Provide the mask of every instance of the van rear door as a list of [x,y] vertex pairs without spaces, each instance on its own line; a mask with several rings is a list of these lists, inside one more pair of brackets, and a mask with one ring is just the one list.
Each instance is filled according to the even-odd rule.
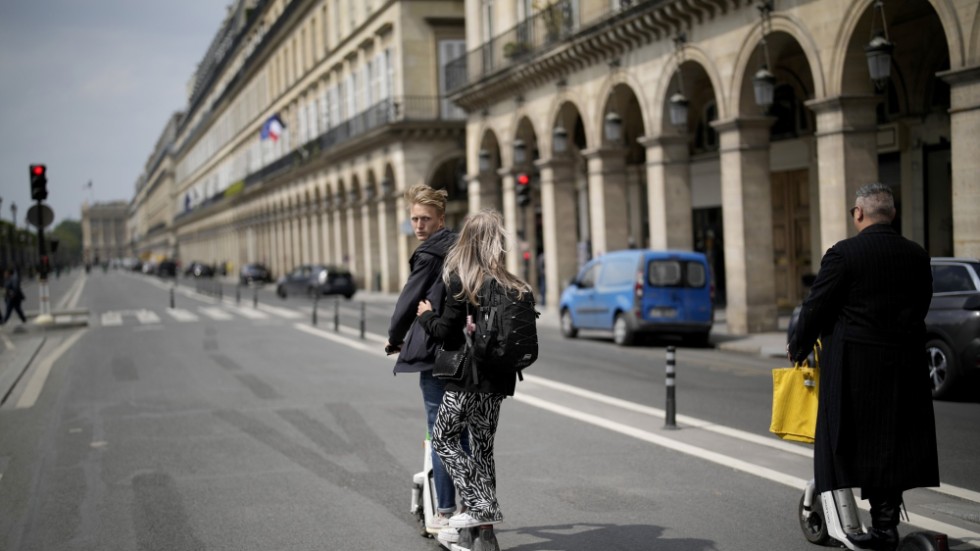
[[682,256],[648,256],[646,276],[646,290],[643,294],[642,302],[643,306],[642,317],[647,322],[683,325],[710,325],[712,320],[712,308],[706,263],[697,258]]

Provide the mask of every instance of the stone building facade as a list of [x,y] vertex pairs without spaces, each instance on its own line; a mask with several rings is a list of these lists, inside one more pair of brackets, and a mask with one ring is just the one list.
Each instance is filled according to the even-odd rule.
[[396,292],[407,277],[408,259],[417,243],[402,228],[408,209],[400,195],[410,184],[427,183],[450,192],[449,222],[455,225],[466,212],[465,175],[465,114],[445,98],[442,67],[465,51],[463,1],[245,0],[233,5],[192,82],[189,103],[173,144],[174,178],[173,233],[181,262],[230,263],[234,269],[247,262],[265,262],[277,276],[305,263],[343,264],[350,268],[361,288]]
[[81,225],[82,229],[83,259],[86,263],[99,264],[131,256],[131,248],[127,230],[127,225],[130,218],[129,205],[123,200],[103,203],[83,204]]
[[[583,257],[632,246],[706,251],[711,261],[718,299],[726,304],[728,324],[735,334],[776,329],[777,310],[790,307],[804,296],[800,276],[817,271],[823,251],[854,232],[847,213],[859,185],[879,180],[892,186],[900,203],[899,223],[903,234],[925,246],[933,256],[980,256],[980,158],[980,17],[977,2],[938,0],[875,1],[871,0],[754,1],[740,0],[556,0],[546,1],[474,0],[466,3],[467,56],[451,65],[451,98],[467,111],[467,161],[471,210],[488,205],[502,210],[510,227],[525,229],[525,248],[543,254],[544,278],[536,277],[537,264],[523,267],[533,281],[544,280],[548,306],[556,304],[562,286],[575,275]],[[880,32],[891,40],[890,77],[872,81],[865,46]],[[530,174],[534,198],[525,208],[515,202],[515,175]],[[755,96],[756,75],[765,67],[773,100],[759,102]],[[521,250],[513,250],[510,259],[512,269],[521,269]],[[686,107],[686,116],[671,120],[671,107]]]
[[[980,68],[980,14],[975,0],[623,0],[240,0],[230,11],[191,83],[189,103],[173,140],[172,236],[182,261],[266,262],[278,274],[305,262],[343,263],[357,275],[361,288],[396,291],[405,279],[415,240],[403,231],[407,208],[399,193],[414,183],[423,182],[450,191],[449,225],[456,226],[466,213],[487,206],[500,209],[517,240],[508,255],[509,268],[527,277],[554,309],[561,289],[588,257],[627,247],[702,250],[711,261],[717,300],[726,306],[730,329],[738,334],[776,329],[777,312],[802,299],[801,276],[817,271],[822,252],[853,232],[847,212],[858,186],[878,179],[892,186],[900,202],[900,230],[935,256],[980,256]],[[877,33],[893,42],[886,78],[871,79],[866,48]],[[515,186],[527,178],[531,200],[522,206]],[[767,83],[771,99],[758,101],[754,86]]]

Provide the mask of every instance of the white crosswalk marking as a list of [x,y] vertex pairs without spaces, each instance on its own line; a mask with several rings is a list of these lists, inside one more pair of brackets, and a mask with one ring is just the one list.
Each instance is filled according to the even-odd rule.
[[135,312],[136,317],[141,324],[151,324],[160,323],[160,318],[157,314],[152,311],[148,310],[140,310]]
[[101,326],[117,326],[122,325],[122,316],[119,312],[109,311],[111,312],[106,312],[101,315]]
[[283,308],[262,304],[259,304],[259,309],[263,311],[268,312],[280,317],[287,319],[297,319],[303,317],[305,315],[294,310]]
[[216,307],[202,307],[198,309],[202,314],[212,319],[219,320],[230,320],[235,318],[223,309]]
[[196,315],[188,310],[177,308],[165,310],[168,314],[178,321],[183,322],[191,322],[196,321],[200,318]]
[[227,306],[227,308],[233,312],[247,318],[255,320],[264,319],[268,319],[268,314],[254,309],[236,307],[234,306]]

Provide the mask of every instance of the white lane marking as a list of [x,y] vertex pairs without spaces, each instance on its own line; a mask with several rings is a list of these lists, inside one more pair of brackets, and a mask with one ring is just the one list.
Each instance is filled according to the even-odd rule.
[[33,372],[15,406],[15,409],[21,409],[33,407],[37,400],[55,362],[81,337],[85,330],[81,330],[74,333],[64,341],[49,355],[42,360],[38,365],[37,369]]
[[141,324],[153,324],[160,323],[160,318],[155,312],[148,310],[139,310],[135,312],[136,317]]
[[206,316],[212,319],[219,320],[230,320],[235,317],[220,308],[214,307],[201,307],[197,309]]
[[87,276],[84,273],[78,278],[77,278],[69,290],[64,296],[60,302],[58,307],[59,311],[68,308],[75,308],[80,297],[83,288],[87,280]]
[[101,315],[101,326],[118,326],[122,325],[122,317],[120,313],[116,311],[111,311],[105,312]]
[[255,320],[258,319],[268,319],[268,314],[254,309],[244,308],[233,306],[227,306],[225,307],[235,313],[247,318]]
[[10,340],[8,336],[4,334],[0,334],[0,338],[3,342],[6,349],[9,350],[14,350],[16,347],[14,343]]
[[337,333],[324,331],[301,323],[295,323],[294,327],[304,332],[329,340],[339,343],[370,353],[374,353],[393,360],[397,358],[397,355],[387,356],[384,352],[383,348],[376,345],[369,345],[362,341],[352,339],[338,335]]
[[179,308],[174,308],[172,309],[167,309],[166,312],[172,317],[176,320],[182,322],[191,322],[199,320],[198,316],[191,312],[191,311]]
[[258,309],[286,319],[297,319],[303,317],[303,314],[294,310],[263,304],[259,304]]

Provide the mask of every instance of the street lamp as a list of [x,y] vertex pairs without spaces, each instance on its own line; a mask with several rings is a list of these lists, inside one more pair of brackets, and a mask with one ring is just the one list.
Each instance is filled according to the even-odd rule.
[[681,66],[683,59],[683,48],[686,41],[686,33],[680,33],[674,38],[677,62],[675,71],[678,89],[669,99],[669,117],[672,125],[678,127],[683,127],[687,125],[689,102],[683,92],[683,75],[681,71]]
[[761,42],[764,55],[764,63],[756,73],[753,78],[753,84],[756,104],[766,110],[772,105],[773,101],[775,83],[776,79],[770,71],[770,60],[767,42],[767,36],[771,28],[770,14],[773,9],[773,5],[771,0],[764,0],[757,5],[762,21],[762,37]]
[[565,128],[560,124],[553,129],[553,149],[556,154],[563,154],[567,149],[567,142],[568,134]]
[[610,142],[616,143],[620,142],[622,135],[622,118],[614,111],[610,111],[606,116],[604,122],[604,128],[606,139]]
[[[871,39],[865,50],[871,78],[878,90],[883,89],[890,76],[891,56],[895,46],[888,38],[888,31],[884,11],[883,0],[876,0],[873,8],[871,30]],[[882,28],[876,31],[875,26],[875,15],[880,13]]]
[[513,143],[514,165],[523,165],[526,161],[526,146],[523,140],[517,138]]

